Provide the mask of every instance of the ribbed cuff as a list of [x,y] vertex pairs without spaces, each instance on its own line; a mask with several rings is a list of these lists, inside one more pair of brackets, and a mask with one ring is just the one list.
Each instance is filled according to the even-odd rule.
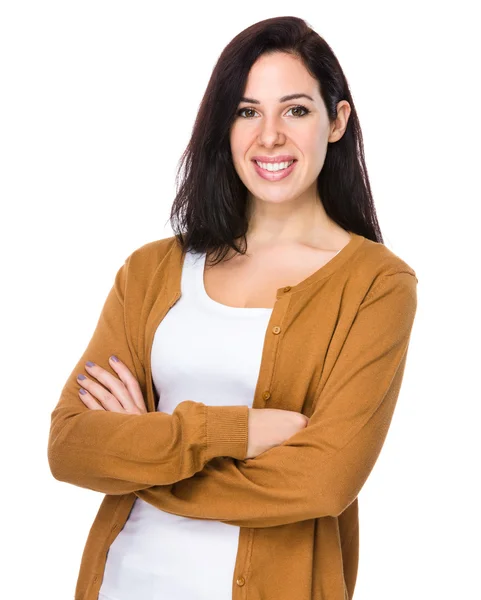
[[248,440],[248,426],[249,406],[214,406],[208,405],[206,408],[206,421],[207,443],[206,452],[208,460],[215,457],[227,456],[242,460],[246,459]]

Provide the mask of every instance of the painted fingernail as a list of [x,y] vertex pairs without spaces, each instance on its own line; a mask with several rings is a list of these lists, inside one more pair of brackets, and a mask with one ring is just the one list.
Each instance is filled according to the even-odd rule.
[[110,357],[112,361],[116,362],[120,362],[118,358],[114,355],[113,355]]
[[77,378],[79,380],[83,380],[87,378],[83,375],[83,374],[79,374]]
[[80,393],[82,394],[86,394],[87,392],[84,388],[80,388]]
[[95,365],[96,364],[91,361],[87,361],[86,364],[87,366],[91,367]]

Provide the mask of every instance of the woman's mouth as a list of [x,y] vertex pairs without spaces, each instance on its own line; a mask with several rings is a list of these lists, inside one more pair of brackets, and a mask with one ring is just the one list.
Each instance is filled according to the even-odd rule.
[[[254,165],[256,172],[264,179],[270,181],[277,181],[285,178],[293,171],[296,164],[298,160],[294,160],[277,163],[259,163],[254,160],[252,161]],[[268,170],[268,165],[275,170]]]

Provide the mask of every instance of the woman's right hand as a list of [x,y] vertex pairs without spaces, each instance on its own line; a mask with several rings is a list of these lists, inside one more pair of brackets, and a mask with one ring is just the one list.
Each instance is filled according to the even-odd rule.
[[250,408],[248,420],[248,446],[246,459],[255,457],[273,447],[281,444],[296,433],[307,426],[309,418],[300,413],[293,411],[278,409],[256,409]]

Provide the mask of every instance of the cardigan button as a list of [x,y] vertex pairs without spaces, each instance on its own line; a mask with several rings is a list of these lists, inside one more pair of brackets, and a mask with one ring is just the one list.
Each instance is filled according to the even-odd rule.
[[272,332],[275,334],[279,334],[281,330],[282,329],[278,326],[274,326],[272,329]]
[[268,391],[264,391],[266,392],[263,392],[262,398],[265,400],[269,399],[271,396],[270,392]]
[[245,580],[244,577],[240,576],[241,577],[238,577],[236,581],[237,585],[242,586],[245,584]]
[[285,286],[283,289],[284,292],[287,292],[291,290],[291,286]]

